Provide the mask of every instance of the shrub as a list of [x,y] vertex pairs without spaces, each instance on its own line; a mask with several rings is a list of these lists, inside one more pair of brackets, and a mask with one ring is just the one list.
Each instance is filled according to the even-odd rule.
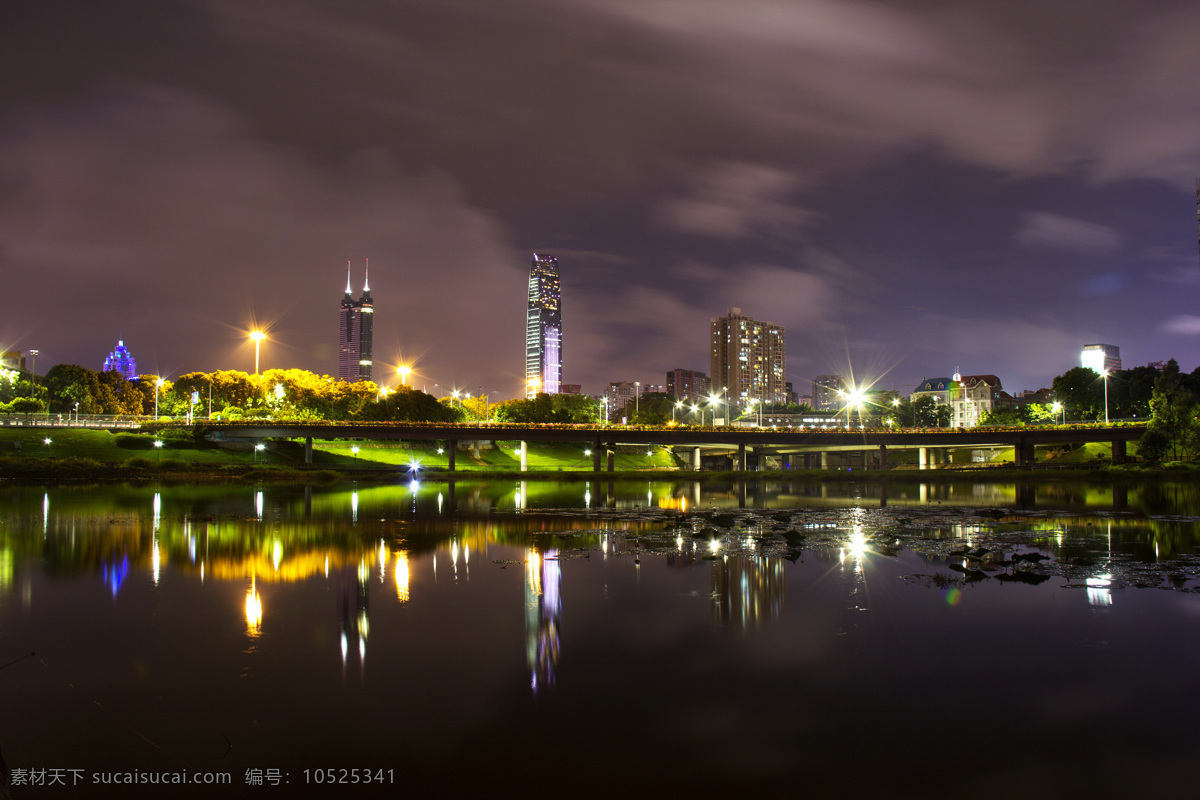
[[148,458],[139,456],[139,457],[130,458],[124,463],[130,467],[140,469],[147,469],[155,467],[156,462]]

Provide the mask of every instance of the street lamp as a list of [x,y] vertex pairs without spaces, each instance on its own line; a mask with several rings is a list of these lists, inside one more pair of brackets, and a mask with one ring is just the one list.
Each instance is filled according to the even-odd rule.
[[[694,402],[691,407],[691,412],[692,410],[693,415],[699,411],[700,411],[700,406]],[[700,424],[702,428],[703,422],[703,418],[701,413]]]
[[[159,417],[159,396],[161,389],[165,382],[161,377],[156,379],[155,386],[155,420],[157,421]],[[76,403],[76,408],[79,406]]]
[[635,380],[635,419],[640,412],[640,382]]
[[265,450],[265,445],[262,443],[256,443],[254,450],[255,450],[254,455],[254,462],[257,463],[258,453],[261,451]]
[[[1064,407],[1062,403],[1054,401],[1051,406],[1052,411],[1056,424],[1059,413],[1064,411]],[[1063,414],[1063,423],[1065,426],[1065,411]]]
[[260,330],[255,330],[250,333],[250,338],[255,342],[255,371],[256,377],[259,373],[260,363],[260,349],[261,341],[266,338],[266,334]]
[[35,349],[31,349],[29,352],[31,360],[30,374],[31,390],[31,398],[36,398],[36,393],[35,389],[36,381],[36,357],[39,353],[39,350]]
[[676,414],[676,410],[683,408],[685,404],[681,399],[672,407],[672,424],[674,425],[676,422],[675,416]]
[[154,440],[154,446],[157,452],[157,461],[161,464],[161,450],[163,446],[163,442],[160,440]]
[[1104,382],[1105,412],[1105,425],[1109,424],[1108,393],[1108,377],[1110,373],[1109,369],[1103,368],[1101,372]]
[[407,377],[413,370],[407,365],[402,365],[397,370],[397,372],[400,377],[402,385],[407,386]]

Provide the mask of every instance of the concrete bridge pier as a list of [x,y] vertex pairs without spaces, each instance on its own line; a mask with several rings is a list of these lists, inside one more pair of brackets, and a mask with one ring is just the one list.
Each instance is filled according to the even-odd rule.
[[1126,463],[1127,459],[1127,446],[1124,440],[1111,442],[1112,464],[1119,464]]
[[616,443],[611,442],[606,445],[607,455],[607,471],[611,473],[615,470],[615,451]]
[[603,446],[598,437],[593,444],[592,450],[593,466],[593,471],[597,473],[602,472],[602,450]]
[[457,440],[448,440],[446,443],[448,454],[448,471],[452,473],[455,469],[456,457],[456,452],[458,443]]
[[1014,445],[1014,454],[1015,466],[1019,468],[1032,466],[1035,460],[1034,444],[1021,439]]
[[738,444],[737,457],[737,464],[736,469],[740,471],[745,471],[747,467],[746,445],[743,443]]
[[888,464],[887,459],[887,449],[886,445],[880,444],[878,450],[879,468],[882,470],[887,469]]
[[520,471],[527,471],[527,442],[523,440],[520,443]]
[[310,466],[313,462],[313,440],[311,436],[305,438],[305,458],[304,463]]
[[738,489],[739,509],[743,509],[746,508],[747,491],[746,490],[746,481],[738,481]]
[[829,468],[829,455],[828,451],[820,451],[820,469],[825,470]]
[[929,448],[925,447],[918,447],[918,465],[919,469],[924,470],[929,468]]
[[695,471],[700,471],[702,467],[701,456],[701,450],[698,446],[692,449],[692,469]]

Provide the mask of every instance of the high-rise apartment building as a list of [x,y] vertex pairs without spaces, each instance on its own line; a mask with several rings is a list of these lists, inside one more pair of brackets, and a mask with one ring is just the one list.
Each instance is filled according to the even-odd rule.
[[353,299],[350,277],[350,266],[348,261],[347,283],[339,315],[339,326],[338,375],[339,379],[351,381],[371,380],[373,371],[372,347],[373,303],[369,287],[369,263],[365,269],[363,294],[357,300]]
[[787,402],[785,379],[785,333],[783,328],[770,322],[761,322],[742,315],[740,308],[730,308],[727,316],[711,318],[711,379],[714,394],[725,388],[728,403],[744,408],[751,399],[770,404],[782,404]]
[[709,394],[711,390],[711,383],[709,378],[705,373],[683,369],[676,369],[666,373],[666,382],[667,392],[674,400],[682,400],[692,403],[702,402]]
[[812,380],[812,405],[815,410],[824,411],[835,411],[841,408],[841,402],[838,396],[846,389],[846,383],[844,377],[838,374],[820,375]]
[[103,371],[115,371],[119,373],[127,380],[134,380],[137,376],[136,361],[124,344],[120,339],[115,349],[107,355],[103,367]]
[[1122,363],[1118,346],[1096,343],[1098,344],[1086,344],[1081,353],[1081,366],[1091,369],[1101,375],[1106,370],[1110,372],[1122,370]]
[[551,394],[559,394],[562,381],[562,327],[560,297],[560,283],[556,257],[534,253],[529,280],[528,293],[526,340],[526,397],[531,398],[540,392]]

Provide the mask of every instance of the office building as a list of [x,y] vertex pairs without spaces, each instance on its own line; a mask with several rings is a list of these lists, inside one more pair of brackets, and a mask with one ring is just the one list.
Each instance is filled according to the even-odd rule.
[[562,381],[562,327],[560,297],[560,284],[557,259],[552,256],[534,254],[529,278],[526,337],[526,397],[531,398],[540,392],[551,394],[559,394]]
[[714,394],[725,390],[730,405],[744,408],[751,399],[768,404],[783,404],[787,401],[785,377],[785,333],[783,328],[772,323],[757,321],[743,315],[740,308],[730,308],[726,316],[712,318],[710,335],[711,349],[711,378]]
[[369,263],[365,269],[363,294],[356,301],[353,297],[350,276],[350,266],[348,261],[347,283],[339,314],[338,379],[350,381],[364,381],[372,379],[373,370],[372,341],[373,319],[373,302],[369,287]]
[[1095,344],[1086,344],[1081,353],[1081,366],[1091,369],[1099,374],[1103,374],[1106,370],[1111,373],[1122,369],[1122,364],[1119,347],[1114,345],[1097,343]]
[[116,348],[107,355],[103,365],[103,371],[115,371],[119,373],[127,380],[133,380],[137,377],[136,362],[127,347],[123,344],[123,340],[119,340]]

